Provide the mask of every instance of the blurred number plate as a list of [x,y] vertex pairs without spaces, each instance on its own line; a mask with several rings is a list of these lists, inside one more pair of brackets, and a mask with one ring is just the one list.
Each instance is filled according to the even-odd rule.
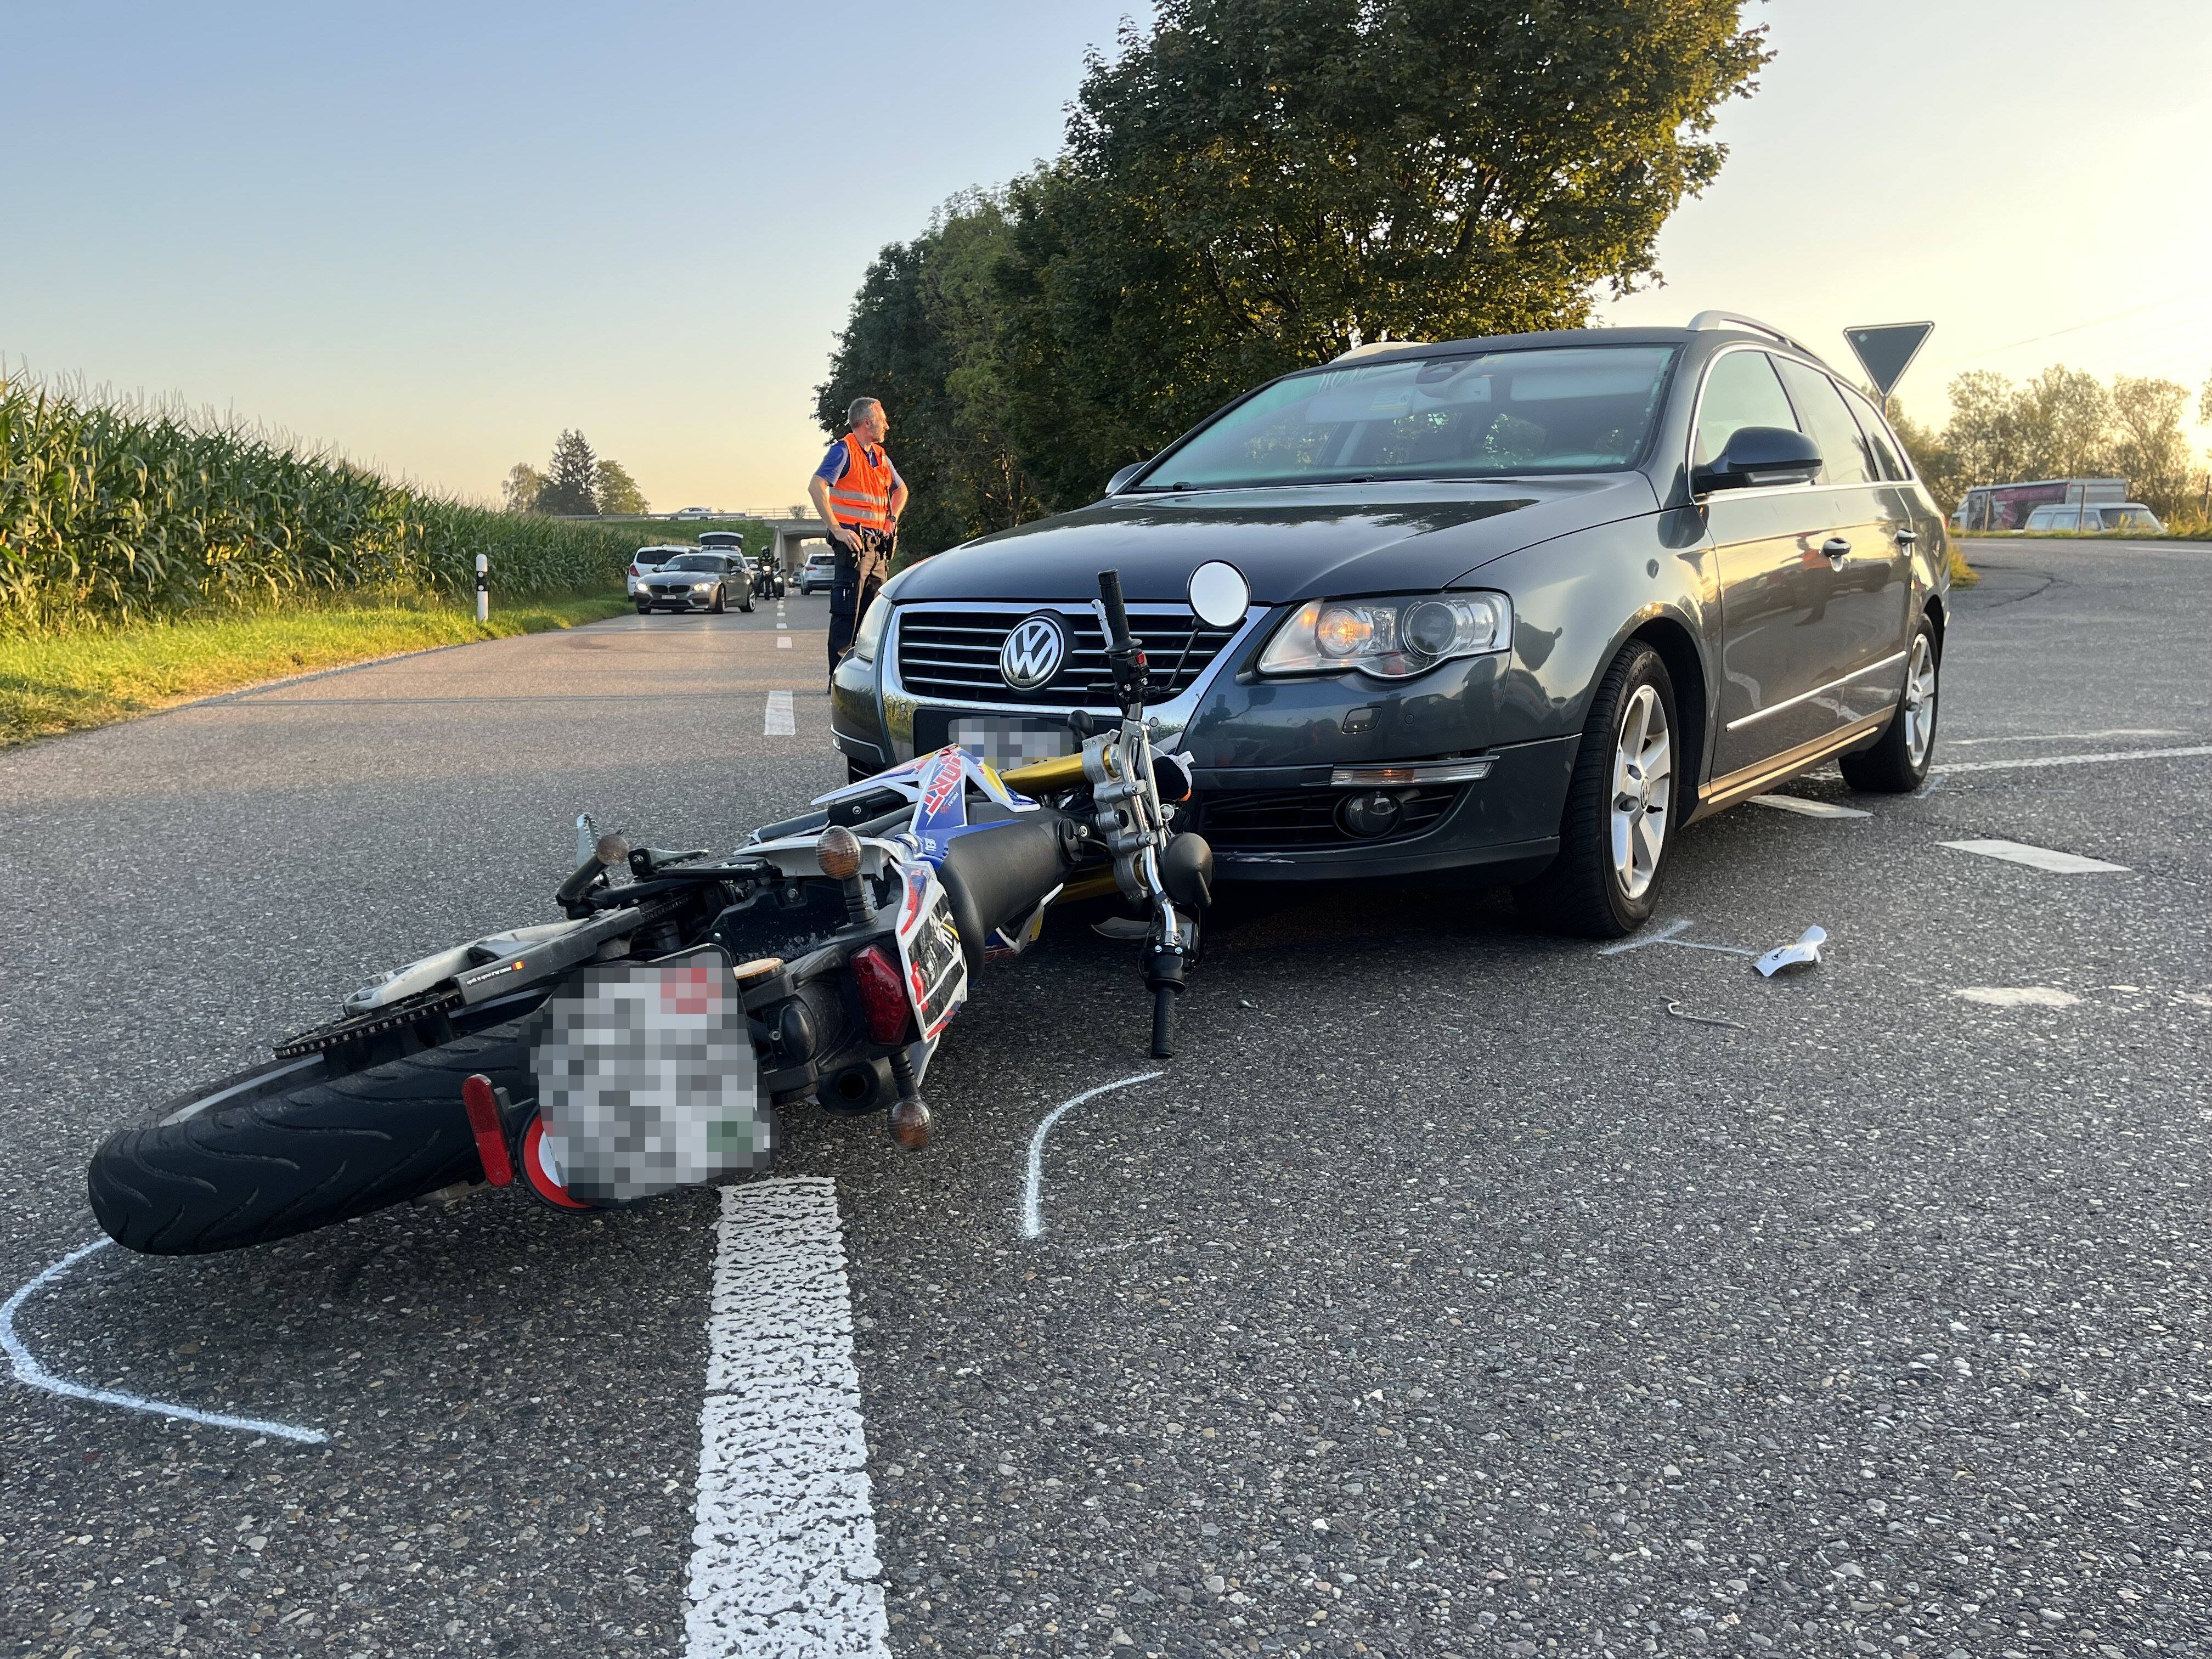
[[1073,731],[1065,725],[996,717],[963,716],[950,720],[946,741],[964,749],[1002,770],[1060,757],[1076,752],[1079,744]]

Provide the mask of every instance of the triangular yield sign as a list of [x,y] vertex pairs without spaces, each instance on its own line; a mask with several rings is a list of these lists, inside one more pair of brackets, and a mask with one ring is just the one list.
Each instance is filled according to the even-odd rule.
[[1936,325],[1931,322],[1923,322],[1850,327],[1844,331],[1847,340],[1879,392],[1886,398],[1899,381]]

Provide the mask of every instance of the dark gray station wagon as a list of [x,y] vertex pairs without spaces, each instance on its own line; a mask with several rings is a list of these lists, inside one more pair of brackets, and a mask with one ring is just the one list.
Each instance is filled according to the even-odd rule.
[[1186,811],[1212,845],[1223,879],[1394,876],[1464,867],[1528,889],[1567,928],[1604,936],[1646,919],[1677,829],[1836,757],[1855,788],[1905,792],[1923,780],[1932,752],[1948,592],[1945,522],[1875,407],[1797,341],[1746,318],[1706,312],[1685,329],[1601,329],[1370,348],[1261,386],[1111,485],[1097,504],[976,541],[911,568],[886,587],[834,679],[835,739],[860,774],[955,741],[1006,763],[1066,751],[1071,714],[1113,707],[1095,598],[1099,570],[1117,568],[1152,672],[1158,727],[1193,757],[1197,791]]

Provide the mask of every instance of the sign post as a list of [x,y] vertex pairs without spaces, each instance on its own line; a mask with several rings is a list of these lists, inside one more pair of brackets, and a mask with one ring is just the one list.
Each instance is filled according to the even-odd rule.
[[1885,404],[1895,385],[1899,382],[1936,325],[1930,321],[1847,327],[1844,333]]
[[477,618],[481,623],[489,621],[488,559],[486,555],[480,553],[476,557]]

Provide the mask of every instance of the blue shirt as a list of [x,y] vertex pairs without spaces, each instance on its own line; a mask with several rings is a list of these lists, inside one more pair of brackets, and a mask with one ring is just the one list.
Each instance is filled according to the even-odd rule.
[[[834,485],[842,478],[849,465],[849,451],[845,442],[841,440],[833,445],[814,476],[823,479],[826,484]],[[867,446],[871,459],[885,459],[879,447]],[[895,488],[903,488],[903,482],[892,464],[891,475]]]

